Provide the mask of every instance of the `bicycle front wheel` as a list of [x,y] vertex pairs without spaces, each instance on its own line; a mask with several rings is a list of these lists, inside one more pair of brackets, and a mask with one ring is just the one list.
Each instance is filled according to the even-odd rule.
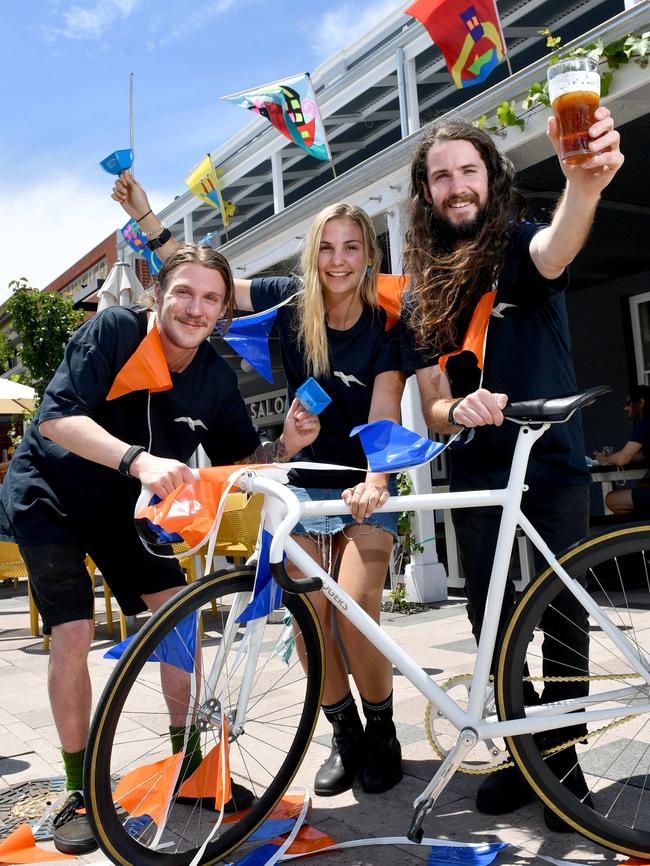
[[[500,718],[521,718],[538,706],[588,695],[590,709],[626,709],[625,715],[615,720],[583,723],[577,711],[575,727],[508,739],[509,748],[534,790],[554,812],[581,834],[609,848],[646,859],[650,853],[650,714],[637,708],[650,703],[650,688],[609,636],[566,589],[553,570],[547,569],[526,591],[510,621],[500,653],[497,676],[498,707]],[[592,597],[650,672],[650,525],[625,527],[584,540],[559,559],[569,576],[585,582]]]
[[[311,604],[302,596],[284,595],[292,622],[276,614],[239,625],[236,621],[250,599],[254,578],[254,569],[247,567],[212,574],[184,589],[151,618],[120,659],[102,695],[91,725],[85,765],[86,805],[99,845],[115,864],[146,866],[187,866],[212,833],[200,862],[213,863],[241,844],[271,812],[293,779],[312,737],[320,705],[323,681],[323,648],[319,624]],[[225,820],[213,834],[221,806],[225,803]],[[304,646],[302,665],[294,648],[297,638]]]

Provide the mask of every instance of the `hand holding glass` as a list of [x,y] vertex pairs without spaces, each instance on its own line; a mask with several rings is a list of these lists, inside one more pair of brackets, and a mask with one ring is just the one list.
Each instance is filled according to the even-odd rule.
[[548,68],[547,75],[549,96],[557,124],[560,146],[560,158],[565,164],[572,165],[578,164],[588,159],[593,155],[589,149],[590,137],[588,131],[595,120],[594,113],[599,106],[600,94],[600,79],[597,60],[587,57],[579,57],[560,61]]

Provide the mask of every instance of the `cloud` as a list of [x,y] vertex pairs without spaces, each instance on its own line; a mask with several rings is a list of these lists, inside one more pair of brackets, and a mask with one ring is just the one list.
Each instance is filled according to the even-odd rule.
[[234,0],[215,0],[197,7],[191,12],[185,8],[182,18],[171,27],[167,27],[166,35],[157,42],[161,46],[189,37],[202,28],[209,22],[228,11],[233,4]]
[[124,19],[128,18],[142,0],[98,0],[93,4],[84,6],[80,5],[73,5],[60,10],[60,4],[56,4],[57,13],[60,23],[56,25],[43,25],[41,29],[45,39],[49,42],[54,42],[62,38],[74,40],[99,40],[118,17]]
[[[0,235],[3,239],[3,249],[0,258],[0,303],[5,301],[9,295],[8,282],[23,276],[34,286],[42,289],[70,267],[114,231],[122,226],[127,220],[120,207],[109,198],[110,178],[105,185],[92,189],[81,175],[68,175],[39,183],[37,208],[32,197],[23,195],[16,189],[0,188]],[[169,191],[149,190],[152,204],[155,210],[169,203],[174,196]]]
[[396,2],[396,0],[379,0],[364,7],[357,2],[345,2],[336,8],[325,13],[317,24],[312,33],[311,38],[312,47],[322,56],[326,57],[339,50],[351,44],[377,25],[384,18],[396,10],[404,7],[404,2]]

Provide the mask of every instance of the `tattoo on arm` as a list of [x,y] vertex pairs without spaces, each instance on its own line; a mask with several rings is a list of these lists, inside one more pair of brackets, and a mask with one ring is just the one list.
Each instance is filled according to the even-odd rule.
[[261,443],[252,454],[238,461],[238,464],[258,464],[280,462],[286,462],[290,457],[284,444],[281,437],[273,442]]

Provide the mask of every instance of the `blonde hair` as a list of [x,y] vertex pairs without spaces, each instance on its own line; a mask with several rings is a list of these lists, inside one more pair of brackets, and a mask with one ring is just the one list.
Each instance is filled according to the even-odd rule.
[[332,220],[350,218],[357,224],[362,233],[365,257],[370,264],[364,271],[357,291],[362,302],[373,308],[378,308],[376,277],[379,271],[381,254],[371,219],[363,209],[347,203],[338,203],[321,210],[316,216],[306,240],[301,257],[301,271],[302,291],[296,300],[297,316],[297,343],[305,355],[307,367],[311,375],[320,376],[328,373],[330,369],[329,349],[327,339],[325,301],[318,271],[318,260],[323,231],[326,223]]

